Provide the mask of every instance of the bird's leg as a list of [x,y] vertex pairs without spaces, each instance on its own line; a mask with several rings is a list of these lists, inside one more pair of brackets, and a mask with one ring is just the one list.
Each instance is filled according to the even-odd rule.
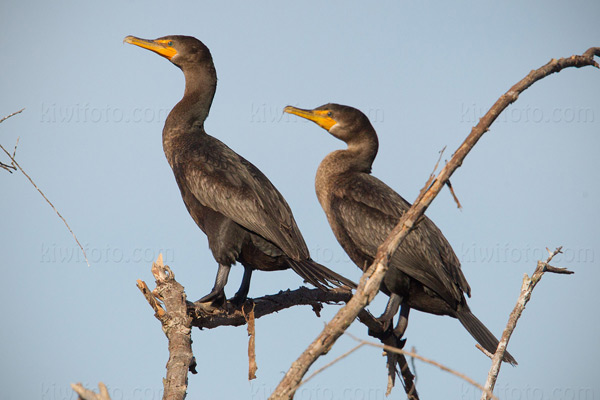
[[409,305],[403,304],[401,306],[399,318],[396,326],[394,330],[394,335],[398,338],[402,338],[406,330],[408,324],[408,320],[410,309]]
[[224,288],[227,282],[229,273],[231,268],[230,265],[219,264],[214,286],[210,293],[198,300],[198,302],[202,303],[211,302],[216,305],[221,305],[225,302],[225,297]]
[[383,314],[377,319],[384,324],[383,325],[384,331],[386,331],[389,327],[393,318],[397,312],[402,302],[402,297],[399,295],[395,293],[391,294],[385,310]]
[[234,297],[230,300],[234,305],[238,306],[244,303],[247,297],[249,290],[251,278],[253,270],[250,266],[244,265],[244,272],[242,281],[240,287]]

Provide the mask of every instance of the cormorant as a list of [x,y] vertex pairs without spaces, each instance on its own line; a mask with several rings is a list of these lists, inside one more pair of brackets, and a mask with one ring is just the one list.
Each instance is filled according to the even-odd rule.
[[[335,104],[327,104],[312,110],[305,110],[289,106],[283,111],[311,120],[348,145],[347,149],[334,151],[326,156],[318,167],[315,184],[317,196],[338,241],[352,260],[363,270],[372,264],[378,248],[384,241],[403,214],[412,205],[384,183],[370,174],[372,165],[378,150],[378,140],[377,135],[368,118],[360,111],[351,107]],[[470,288],[461,270],[459,260],[443,234],[429,218],[425,217],[398,248],[389,262],[389,268],[382,283],[381,290],[391,297],[380,319],[388,325],[401,306],[400,316],[394,332],[401,337],[406,329],[410,307],[428,313],[456,317],[479,344],[492,354],[497,350],[498,340],[469,309],[464,293],[470,297]],[[506,351],[503,360],[516,365],[515,359]]]
[[246,299],[253,270],[273,271],[291,268],[305,280],[322,289],[332,286],[356,287],[351,281],[313,261],[288,205],[281,194],[259,169],[217,139],[207,134],[204,129],[204,122],[208,115],[216,89],[217,79],[215,68],[210,51],[201,41],[189,36],[166,36],[151,41],[127,35],[124,41],[150,50],[166,58],[182,70],[185,78],[185,89],[183,97],[171,111],[166,120],[162,137],[164,153],[172,169],[186,207],[194,221],[207,235],[209,246],[219,266],[214,286],[210,293],[198,301],[221,305],[225,299],[224,290],[232,264],[238,261],[245,267],[241,286],[232,300],[236,303],[241,303]]

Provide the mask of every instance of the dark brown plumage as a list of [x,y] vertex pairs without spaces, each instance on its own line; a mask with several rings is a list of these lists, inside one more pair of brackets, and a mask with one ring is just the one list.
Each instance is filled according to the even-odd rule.
[[168,59],[183,71],[185,78],[185,91],[182,99],[172,110],[168,116],[163,130],[163,148],[167,159],[173,171],[187,209],[196,223],[207,235],[209,246],[219,266],[215,283],[211,292],[199,301],[221,303],[225,300],[224,289],[231,265],[238,261],[245,267],[242,283],[233,300],[239,304],[246,299],[253,270],[273,271],[291,268],[308,282],[320,288],[325,288],[331,285],[355,287],[353,283],[340,275],[313,261],[288,205],[283,197],[261,171],[217,139],[207,134],[204,129],[204,122],[208,115],[216,89],[217,76],[209,49],[197,39],[187,36],[167,36],[152,41],[128,36],[124,41],[153,51]]
[[[326,156],[319,166],[316,177],[316,190],[319,201],[327,216],[330,225],[338,241],[353,261],[363,270],[372,264],[378,249],[410,204],[387,185],[370,174],[372,165],[378,150],[378,141],[376,133],[367,117],[360,111],[351,107],[328,103],[311,111],[288,106],[285,111],[314,121],[335,137],[347,143],[347,149],[335,151]],[[406,329],[410,307],[431,314],[447,315],[458,319],[472,336],[489,352],[495,353],[498,343],[497,339],[470,311],[464,295],[470,296],[470,288],[461,270],[459,261],[443,234],[429,218],[425,217],[407,237],[391,258],[388,271],[383,280],[381,290],[391,297],[381,320],[390,321],[401,306],[400,316],[395,331],[400,337]],[[516,365],[514,359],[507,351],[503,360]]]

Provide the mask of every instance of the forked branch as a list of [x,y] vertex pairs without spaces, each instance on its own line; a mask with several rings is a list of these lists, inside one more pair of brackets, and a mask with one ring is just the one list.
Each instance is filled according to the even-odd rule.
[[[44,199],[48,203],[58,216],[63,222],[73,237],[75,241],[81,250],[83,254],[85,260],[88,266],[90,266],[87,256],[86,252],[69,225],[65,219],[56,208],[52,203],[46,196],[38,187],[33,180],[23,169],[14,158],[14,151],[12,156],[1,144],[0,149],[8,156],[11,161],[11,166],[6,166],[15,170],[17,169],[21,171],[39,193]],[[13,116],[22,112],[24,109],[20,110],[0,119],[0,123]],[[0,163],[4,169],[5,164]],[[16,144],[15,146],[15,152],[16,150]]]
[[549,252],[549,256],[546,261],[538,261],[537,266],[531,278],[525,274],[522,285],[520,295],[514,308],[509,317],[509,320],[500,340],[498,347],[492,358],[492,364],[485,385],[485,389],[482,394],[481,400],[489,400],[494,388],[500,370],[502,359],[505,353],[506,347],[520,317],[532,295],[533,290],[545,272],[561,274],[573,274],[573,271],[563,268],[558,268],[548,265],[554,257],[561,252],[562,247],[558,247],[554,252]]
[[146,284],[142,281],[138,281],[138,287],[142,292],[155,312],[155,317],[161,322],[163,330],[168,339],[169,359],[167,363],[167,370],[166,379],[163,379],[164,390],[163,399],[180,400],[185,398],[188,380],[187,375],[188,371],[195,373],[195,360],[193,356],[191,345],[191,326],[192,318],[188,315],[186,297],[183,286],[176,281],[173,273],[169,267],[163,264],[162,255],[160,255],[157,261],[153,263],[152,272],[156,281],[156,289],[150,293]]
[[389,259],[452,175],[461,165],[467,155],[495,120],[522,92],[541,79],[565,68],[590,66],[599,67],[598,63],[594,60],[594,56],[600,56],[600,46],[588,49],[584,54],[558,59],[553,59],[545,65],[533,71],[503,94],[483,117],[456,151],[449,162],[445,165],[431,185],[426,185],[411,208],[406,212],[378,250],[375,260],[363,275],[355,294],[346,306],[342,307],[318,336],[292,365],[270,398],[275,399],[291,399],[309,368],[319,357],[327,352],[354,320],[362,309],[371,302],[377,293],[388,266]]

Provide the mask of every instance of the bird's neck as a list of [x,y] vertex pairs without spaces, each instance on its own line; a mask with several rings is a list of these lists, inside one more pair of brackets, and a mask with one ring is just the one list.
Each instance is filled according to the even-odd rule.
[[337,150],[327,155],[320,164],[318,168],[315,182],[315,186],[318,198],[323,207],[327,206],[329,197],[332,189],[344,184],[345,180],[355,174],[359,174],[363,173],[370,174],[372,165],[378,150],[378,143],[376,134],[364,135],[348,143],[348,148],[344,150]]
[[183,97],[172,110],[169,114],[165,125],[165,129],[187,132],[193,132],[198,128],[203,126],[204,122],[208,116],[213,99],[216,91],[217,79],[214,66],[210,65],[208,66],[196,66],[189,68],[183,69],[185,80],[185,89]]

